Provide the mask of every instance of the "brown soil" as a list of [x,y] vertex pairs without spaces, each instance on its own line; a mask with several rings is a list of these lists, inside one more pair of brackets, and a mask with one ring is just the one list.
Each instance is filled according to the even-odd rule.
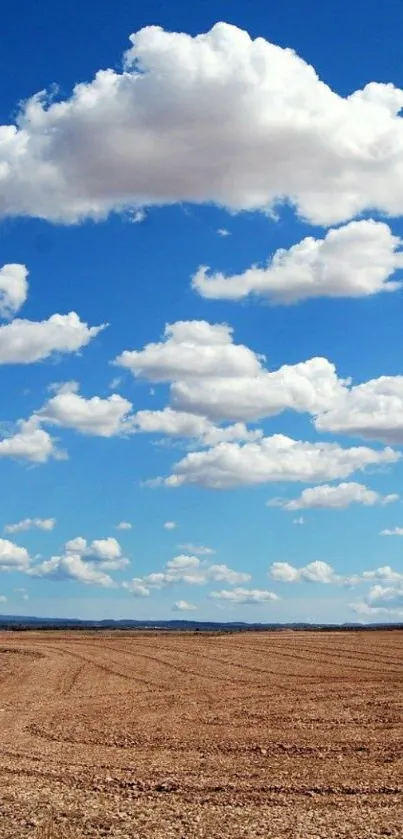
[[0,633],[0,839],[110,837],[114,839],[325,839],[403,838],[403,632],[322,634],[285,632],[221,636],[158,634]]

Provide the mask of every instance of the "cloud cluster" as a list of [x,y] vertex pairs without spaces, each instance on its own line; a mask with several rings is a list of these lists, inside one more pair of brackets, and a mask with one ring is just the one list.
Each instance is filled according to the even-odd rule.
[[[291,365],[284,365],[274,371],[266,369],[264,357],[244,345],[235,343],[232,329],[225,324],[210,324],[204,321],[180,321],[166,327],[162,341],[146,345],[143,350],[125,350],[115,363],[125,366],[137,377],[170,384],[171,405],[160,411],[139,411],[134,420],[139,430],[197,437],[202,445],[213,445],[220,442],[250,440],[252,435],[259,436],[259,430],[251,430],[245,425],[289,410],[312,415],[316,431],[340,433],[397,444],[403,442],[403,376],[384,376],[356,385],[338,376],[335,366],[327,358],[316,357]],[[216,422],[231,422],[235,425],[217,429]]]
[[401,287],[401,282],[389,279],[397,269],[403,267],[403,257],[400,249],[401,243],[398,237],[393,235],[388,224],[371,220],[352,221],[346,226],[330,230],[322,240],[307,237],[287,250],[278,249],[265,267],[253,266],[241,274],[226,276],[221,273],[209,273],[207,268],[201,266],[193,278],[192,286],[202,297],[213,299],[238,300],[253,295],[265,298],[271,302],[289,304],[315,297],[365,297],[384,291],[394,292]]
[[358,601],[349,605],[357,613],[363,616],[390,615],[403,615],[403,574],[399,572],[395,572],[390,566],[385,566],[372,571],[364,572],[363,577],[365,581],[376,581],[376,584],[372,586],[368,594],[362,601]]
[[346,220],[370,208],[392,216],[403,212],[403,126],[399,113],[403,103],[403,91],[391,84],[372,82],[344,98],[331,90],[310,66],[292,50],[275,45],[260,37],[252,40],[247,32],[220,22],[207,33],[193,37],[186,34],[168,32],[151,25],[132,35],[122,74],[111,69],[99,71],[91,82],[78,84],[69,98],[55,102],[42,91],[23,104],[15,124],[0,126],[0,212],[5,215],[24,215],[71,223],[86,217],[101,218],[111,211],[187,201],[215,203],[236,210],[267,210],[280,201],[291,202],[302,216],[315,223],[325,225]]
[[[74,311],[66,315],[54,314],[44,321],[32,321],[20,319],[12,319],[27,298],[28,291],[27,268],[19,264],[7,264],[0,269],[0,318],[11,319],[10,323],[0,325],[0,365],[9,364],[28,364],[42,361],[57,354],[74,353],[83,348],[104,329],[106,325],[90,326],[82,321]],[[0,458],[8,457],[28,460],[35,463],[44,463],[51,457],[65,458],[64,452],[58,450],[54,439],[41,426],[40,418],[34,415],[28,419],[17,420],[14,433],[3,434],[0,440]]]
[[98,585],[105,588],[112,588],[115,584],[109,573],[121,569],[129,565],[129,560],[122,556],[121,546],[113,536],[105,539],[97,539],[89,543],[82,537],[77,537],[65,543],[63,555],[54,556],[32,567],[28,573],[32,576],[46,578],[56,581],[73,580],[81,583]]
[[[28,420],[20,421],[17,433],[0,441],[0,456],[24,457],[34,462],[44,462],[50,457],[63,457],[49,433],[42,427],[47,425],[73,429],[83,434],[105,437],[150,433],[191,439],[191,450],[173,469],[173,475],[156,481],[172,487],[189,482],[219,488],[280,480],[310,482],[343,479],[366,466],[396,462],[400,455],[388,448],[382,451],[362,447],[342,448],[339,444],[297,441],[279,434],[264,438],[261,429],[249,428],[247,424],[289,410],[311,414],[317,431],[334,431],[358,434],[365,437],[398,442],[403,438],[403,402],[402,377],[386,377],[353,386],[349,380],[339,378],[334,365],[324,358],[314,358],[272,371],[265,369],[265,358],[244,345],[234,343],[232,328],[225,324],[211,324],[205,321],[180,321],[167,325],[161,342],[147,344],[143,349],[124,351],[115,362],[128,367],[135,376],[157,382],[170,382],[171,404],[160,410],[141,410],[135,413],[131,402],[115,392],[106,398],[95,396],[87,398],[79,394],[77,382],[56,385],[52,397]],[[307,506],[345,506],[349,503],[388,503],[394,499],[393,494],[382,498],[360,483],[309,489],[288,508],[297,509]]]
[[241,422],[220,427],[206,418],[188,413],[176,411],[168,407],[159,411],[145,410],[134,413],[132,403],[118,394],[114,393],[105,398],[98,396],[86,398],[78,392],[78,382],[70,381],[52,385],[53,396],[27,420],[20,420],[17,424],[18,432],[0,441],[0,456],[20,457],[35,462],[44,462],[51,457],[63,458],[67,455],[57,450],[55,441],[43,426],[50,426],[74,430],[84,435],[101,437],[126,436],[139,433],[160,434],[182,438],[193,438],[196,445],[207,447],[222,441],[252,441],[261,438],[262,434],[261,430],[250,430]]
[[217,582],[224,582],[232,586],[250,581],[251,577],[249,573],[236,571],[223,564],[210,564],[196,556],[185,554],[181,554],[168,561],[161,572],[153,572],[143,577],[137,577],[127,582],[123,583],[123,587],[136,596],[144,597],[150,595],[152,590],[164,588],[175,584],[204,585],[212,581]]
[[[134,376],[156,382],[169,382],[171,404],[159,411],[138,411],[133,420],[138,429],[180,436],[192,434],[197,447],[208,451],[192,451],[175,466],[173,474],[164,481],[167,487],[191,482],[221,488],[237,485],[279,480],[321,481],[342,479],[372,463],[395,462],[400,456],[388,449],[382,452],[360,447],[343,449],[335,444],[297,442],[280,435],[264,438],[261,429],[250,429],[247,424],[289,410],[311,414],[316,431],[333,431],[366,437],[387,442],[403,441],[403,376],[384,377],[357,385],[339,377],[334,365],[326,358],[313,358],[271,371],[265,365],[265,358],[244,345],[235,343],[232,329],[225,324],[210,324],[204,321],[180,321],[166,326],[162,341],[145,345],[144,349],[124,351],[115,362],[129,368]],[[338,488],[312,489],[300,499],[301,506],[312,503],[318,506],[345,506],[349,503],[388,503],[394,499],[393,494],[382,498],[361,484],[352,483]],[[285,450],[292,446],[293,451],[292,463]]]
[[[162,341],[146,345],[142,350],[126,350],[115,360],[116,364],[126,367],[137,377],[156,382],[170,382],[172,405],[176,413],[165,410],[157,413],[154,421],[165,422],[165,428],[171,423],[185,422],[185,415],[192,415],[192,434],[205,435],[210,430],[205,420],[249,422],[277,414],[287,409],[315,414],[332,406],[336,398],[344,394],[345,382],[337,377],[334,365],[324,358],[315,358],[293,365],[286,365],[273,372],[264,367],[265,357],[252,351],[249,347],[234,342],[233,329],[226,324],[211,324],[204,321],[180,321],[166,326]],[[152,412],[140,412],[139,416],[151,421]]]
[[271,566],[267,575],[277,582],[289,584],[304,583],[330,585],[338,585],[350,587],[365,584],[371,584],[371,588],[363,599],[350,603],[349,607],[357,614],[363,617],[369,617],[379,615],[390,616],[403,614],[403,574],[395,571],[389,566],[385,566],[350,576],[337,574],[333,567],[322,561],[314,561],[302,567],[298,567],[286,562],[275,562]]

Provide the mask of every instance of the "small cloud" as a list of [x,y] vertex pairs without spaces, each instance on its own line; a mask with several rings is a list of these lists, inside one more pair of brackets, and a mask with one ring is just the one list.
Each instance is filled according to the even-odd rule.
[[133,526],[130,522],[125,521],[121,521],[116,527],[120,530],[131,530]]
[[122,381],[122,377],[114,377],[111,381],[109,385],[110,390],[114,390],[119,387]]
[[150,589],[145,583],[142,578],[133,578],[132,580],[126,581],[122,583],[122,587],[131,593],[135,597],[149,597],[151,593]]
[[55,518],[42,519],[38,518],[33,519],[28,518],[16,523],[6,525],[4,529],[5,533],[15,533],[22,532],[33,529],[38,529],[44,531],[51,531],[55,526],[56,522]]
[[22,600],[27,601],[29,600],[29,595],[26,588],[23,588],[19,587],[21,588],[15,588],[14,591],[18,594],[19,594]]
[[305,522],[303,516],[299,516],[293,520],[293,524],[296,525],[304,525]]
[[220,228],[217,230],[217,234],[222,237],[226,237],[231,235],[230,231],[227,229],[223,228]]
[[172,530],[176,528],[177,527],[177,523],[173,521],[166,521],[163,526],[167,530]]
[[275,593],[266,590],[252,589],[247,589],[239,587],[231,590],[212,591],[208,596],[212,599],[231,602],[237,604],[251,605],[277,601],[280,599]]
[[179,544],[177,547],[186,553],[189,553],[193,555],[204,556],[213,555],[216,553],[215,549],[205,546],[200,545],[200,546],[195,545],[192,543],[186,543],[184,544]]
[[136,211],[134,211],[129,217],[129,221],[130,219],[131,223],[138,224],[144,222],[147,216],[147,215],[144,209],[140,209]]
[[380,535],[387,536],[403,536],[403,527],[396,527],[392,529],[385,529],[381,531],[380,530]]
[[176,602],[175,602],[172,608],[173,611],[193,611],[198,609],[195,605],[188,602],[184,600],[180,600]]
[[0,602],[3,603],[7,602],[7,597],[3,595],[0,595]]

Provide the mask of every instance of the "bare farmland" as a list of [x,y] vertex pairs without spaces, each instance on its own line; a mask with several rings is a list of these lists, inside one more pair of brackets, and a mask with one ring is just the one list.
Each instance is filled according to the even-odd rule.
[[34,838],[189,839],[367,839],[403,836],[403,632],[387,632],[324,634],[287,632],[235,635],[32,633],[4,633],[0,636],[0,839]]

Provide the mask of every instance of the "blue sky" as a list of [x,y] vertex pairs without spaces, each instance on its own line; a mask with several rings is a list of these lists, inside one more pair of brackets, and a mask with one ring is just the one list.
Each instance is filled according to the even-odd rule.
[[403,379],[401,375],[403,140],[400,28],[401,4],[345,3],[285,2],[275,9],[260,2],[128,3],[33,6],[25,0],[9,7],[3,30],[0,83],[0,375],[3,394],[0,419],[0,478],[2,493],[0,551],[2,613],[98,618],[109,617],[282,621],[399,620],[403,612],[402,505]]

